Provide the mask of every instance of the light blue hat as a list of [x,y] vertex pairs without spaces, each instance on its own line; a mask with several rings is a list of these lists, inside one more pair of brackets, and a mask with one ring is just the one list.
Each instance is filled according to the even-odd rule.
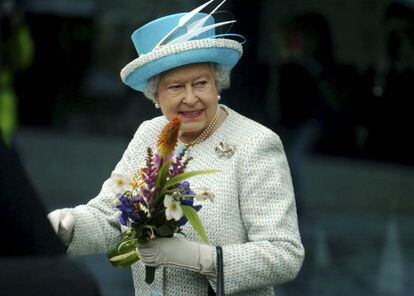
[[134,45],[139,57],[127,64],[121,71],[121,77],[123,82],[135,90],[143,92],[146,88],[150,78],[168,70],[181,66],[194,63],[209,62],[217,63],[225,68],[230,69],[236,65],[243,52],[241,43],[231,39],[223,38],[234,35],[241,37],[240,35],[230,34],[216,35],[215,28],[224,25],[235,22],[231,21],[216,23],[214,19],[211,15],[218,7],[210,14],[200,13],[199,11],[213,1],[210,1],[188,13],[180,13],[167,16],[157,19],[141,27],[134,32],[131,37]]

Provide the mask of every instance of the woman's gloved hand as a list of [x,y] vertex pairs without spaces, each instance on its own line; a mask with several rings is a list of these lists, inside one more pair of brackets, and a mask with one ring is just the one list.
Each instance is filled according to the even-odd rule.
[[215,277],[216,273],[214,265],[213,252],[212,254],[213,247],[211,246],[180,238],[172,237],[174,238],[158,238],[147,243],[139,244],[137,250],[143,263],[148,266],[164,266],[184,268],[190,270],[209,276]]
[[66,246],[69,246],[73,236],[73,232],[75,219],[72,213],[65,209],[59,209],[54,211],[53,211],[47,215],[48,218],[53,228],[56,233]]

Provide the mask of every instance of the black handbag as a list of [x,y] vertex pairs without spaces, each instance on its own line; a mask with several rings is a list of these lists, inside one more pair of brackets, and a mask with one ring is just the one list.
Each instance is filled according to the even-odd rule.
[[217,278],[216,287],[216,291],[215,293],[211,286],[209,286],[208,292],[208,296],[215,296],[213,295],[220,296],[225,296],[224,282],[223,261],[223,251],[221,247],[217,245],[216,249],[217,257]]

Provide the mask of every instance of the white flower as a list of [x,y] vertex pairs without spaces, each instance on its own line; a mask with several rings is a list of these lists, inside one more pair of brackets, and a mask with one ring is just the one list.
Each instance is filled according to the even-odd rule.
[[116,207],[116,206],[120,205],[120,202],[118,194],[115,199],[112,201],[112,205]]
[[196,194],[195,197],[198,201],[203,202],[209,200],[209,201],[214,202],[215,195],[207,188],[203,188],[198,188],[194,190],[195,194]]
[[183,215],[183,211],[181,207],[180,202],[175,200],[174,199],[171,195],[165,195],[164,201],[164,205],[166,209],[165,213],[167,220],[169,220],[173,219],[176,221],[180,220]]
[[133,183],[133,179],[129,177],[123,175],[117,174],[112,174],[110,178],[115,185],[115,189],[117,193],[124,193],[124,192],[132,190]]

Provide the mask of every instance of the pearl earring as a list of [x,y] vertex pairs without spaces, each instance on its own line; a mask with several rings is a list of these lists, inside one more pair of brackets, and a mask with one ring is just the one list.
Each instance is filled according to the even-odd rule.
[[158,109],[160,108],[160,105],[157,103],[155,103],[155,108]]
[[221,96],[219,95],[217,95],[218,100],[221,100]]

